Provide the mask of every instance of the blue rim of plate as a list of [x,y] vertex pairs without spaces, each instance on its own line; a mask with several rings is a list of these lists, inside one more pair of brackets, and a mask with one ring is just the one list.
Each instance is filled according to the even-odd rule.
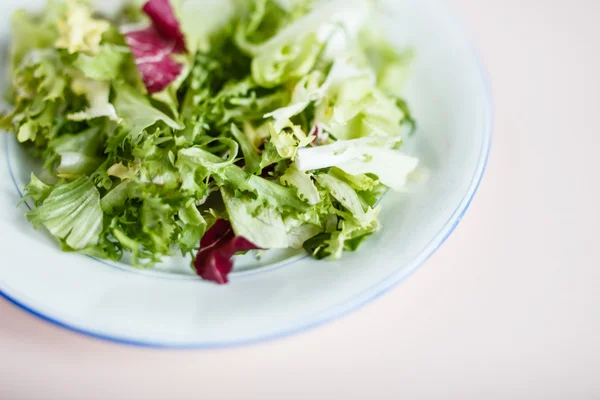
[[453,15],[448,11],[471,46],[474,59],[478,64],[486,101],[484,107],[486,125],[483,134],[483,139],[478,164],[468,190],[458,207],[440,231],[403,270],[398,271],[383,279],[378,283],[346,300],[321,312],[312,318],[297,323],[291,328],[257,337],[232,341],[188,343],[184,344],[166,343],[138,340],[109,335],[78,327],[45,314],[9,295],[0,288],[0,297],[27,312],[47,322],[72,332],[93,338],[121,345],[160,349],[185,350],[215,349],[236,347],[267,342],[298,334],[341,318],[357,310],[380,297],[399,284],[413,273],[436,252],[454,231],[461,221],[472,202],[485,173],[491,149],[493,133],[493,113],[491,91],[487,74],[479,56],[472,45],[469,37]]

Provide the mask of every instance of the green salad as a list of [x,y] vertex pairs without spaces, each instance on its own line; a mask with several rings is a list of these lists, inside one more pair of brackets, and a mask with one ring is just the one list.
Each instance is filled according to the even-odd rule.
[[10,66],[11,86],[6,96],[13,107],[0,117],[0,128],[10,131],[43,165],[26,187],[26,197],[36,204],[26,216],[36,228],[46,228],[65,250],[118,261],[127,253],[136,267],[149,268],[178,252],[190,256],[191,266],[202,279],[226,284],[235,255],[253,250],[303,248],[317,259],[339,259],[345,251],[355,251],[365,239],[380,229],[378,202],[388,188],[402,190],[418,165],[418,160],[399,151],[405,137],[416,128],[402,93],[413,55],[410,51],[398,52],[384,40],[370,19],[376,4],[368,0],[294,1],[256,0],[188,1],[150,0],[142,6],[127,5],[113,18],[95,13],[85,1],[51,1],[39,15],[18,10],[13,17]]

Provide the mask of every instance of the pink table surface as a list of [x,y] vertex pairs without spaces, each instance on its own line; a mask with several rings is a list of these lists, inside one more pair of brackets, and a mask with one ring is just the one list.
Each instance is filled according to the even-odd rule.
[[496,134],[489,168],[481,189],[461,226],[443,247],[418,273],[387,295],[358,312],[321,328],[276,342],[228,350],[171,352],[125,347],[78,336],[39,320],[0,300],[0,399],[113,399],[451,399],[600,399],[600,262],[599,257],[600,185],[600,0],[450,0],[451,4],[470,30],[488,69],[495,98]]

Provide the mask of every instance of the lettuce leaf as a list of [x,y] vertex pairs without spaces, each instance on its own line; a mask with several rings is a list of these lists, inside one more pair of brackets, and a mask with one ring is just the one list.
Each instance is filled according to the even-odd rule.
[[198,246],[198,244],[206,232],[207,228],[207,222],[198,209],[196,203],[193,199],[189,199],[181,208],[178,213],[179,220],[177,223],[179,230],[177,237],[177,244],[182,253],[182,254],[193,253]]
[[121,66],[130,53],[126,47],[119,46],[111,44],[101,44],[98,54],[94,56],[90,56],[84,53],[80,53],[74,62],[74,66],[80,70],[88,78],[98,81],[108,81],[120,79],[122,73]]
[[65,68],[57,54],[49,50],[41,50],[33,49],[22,60],[19,67],[13,72],[12,93],[15,106],[12,111],[3,116],[1,120],[2,127],[18,133],[18,141],[23,142],[31,141],[39,147],[43,146],[52,135],[56,127],[55,122],[64,110],[66,97],[69,95],[68,78],[65,74]]
[[394,150],[379,139],[365,138],[347,141],[339,141],[334,144],[312,148],[299,149],[297,160],[297,167],[302,171],[309,171],[335,167],[351,175],[371,174],[376,175],[383,184],[396,190],[401,190],[405,185],[411,172],[417,168],[419,161],[398,151]]
[[271,137],[270,142],[274,147],[279,155],[283,159],[294,159],[299,149],[306,147],[315,141],[316,137],[311,135],[311,136],[306,135],[306,134],[299,125],[295,125],[288,120],[287,124],[281,130],[277,130],[274,125],[269,124],[268,127]]
[[323,232],[305,241],[303,248],[315,258],[319,260],[325,259],[338,260],[342,257],[344,251],[356,251],[360,245],[365,240],[379,229],[376,220],[372,220],[374,225],[364,228],[347,221],[341,221],[338,229],[333,232]]
[[353,251],[368,237],[380,229],[378,203],[389,186],[400,191],[417,166],[417,159],[398,152],[407,130],[416,125],[401,91],[410,63],[410,52],[397,52],[372,32],[376,25],[365,26],[372,2],[365,0],[336,0],[325,2],[306,0],[148,0],[142,9],[129,6],[111,21],[96,17],[84,1],[51,2],[41,15],[15,14],[11,55],[11,88],[6,97],[14,107],[0,118],[0,127],[11,131],[43,161],[44,175],[32,176],[25,195],[38,207],[27,216],[36,227],[46,227],[66,250],[114,260],[125,258],[135,267],[149,268],[176,251],[196,257],[192,267],[200,277],[219,283],[227,282],[236,254],[254,249],[304,248],[316,258],[339,259],[345,251]]
[[[350,215],[351,218],[359,228],[367,228],[370,226],[378,226],[377,219],[379,210],[370,208],[365,210],[359,196],[351,186],[329,174],[318,174],[316,179],[320,186],[326,189],[330,195],[338,201]],[[338,214],[347,220],[349,218],[342,214]]]
[[292,96],[291,104],[264,115],[264,118],[274,118],[273,124],[276,131],[280,131],[284,129],[291,119],[295,116],[303,112],[313,101],[317,101],[321,99],[323,89],[320,85],[324,75],[319,71],[314,72],[302,78],[295,87]]
[[108,22],[103,20],[92,18],[92,9],[83,2],[78,0],[67,0],[66,5],[66,11],[57,22],[59,36],[55,44],[57,48],[67,50],[70,54],[79,53],[84,53],[93,56],[99,53],[103,34],[109,30],[110,26]]
[[270,206],[263,206],[261,203],[246,196],[237,196],[230,190],[221,187],[221,194],[232,226],[236,235],[244,237],[253,243],[258,247],[268,249],[284,249],[288,247],[287,231],[280,213]]
[[370,177],[365,174],[361,174],[355,175],[349,174],[338,168],[334,167],[329,171],[329,174],[338,179],[348,184],[355,190],[360,192],[371,191],[375,190],[379,186],[379,181]]
[[104,161],[102,154],[103,138],[98,125],[76,134],[64,134],[57,138],[50,140],[49,147],[59,158],[59,162],[55,169],[56,175],[61,178],[69,179],[71,180],[86,176],[94,172]]
[[12,33],[10,53],[11,53],[11,66],[13,71],[20,65],[24,57],[33,50],[52,48],[58,37],[58,31],[57,24],[58,16],[64,12],[63,3],[58,1],[49,1],[43,14],[39,17],[33,16],[22,10],[17,10],[13,15],[11,21],[11,27]]
[[75,77],[72,82],[72,91],[77,95],[84,95],[87,99],[89,107],[84,110],[72,113],[67,116],[68,119],[75,121],[91,120],[97,118],[106,117],[114,122],[119,120],[114,106],[109,101],[110,89],[110,85],[108,81],[102,82],[85,78]]
[[235,190],[252,193],[259,199],[280,211],[290,210],[305,211],[308,205],[298,198],[293,190],[258,176],[250,174],[234,164],[233,159],[225,160],[199,147],[180,150],[177,157],[177,166],[183,175],[194,177],[194,181],[197,182],[196,174],[200,173],[204,179],[211,177],[216,180],[219,186],[225,186]]
[[287,42],[276,40],[270,43],[266,47],[259,55],[254,58],[252,65],[252,76],[257,83],[264,87],[274,87],[288,80],[301,77],[310,72],[317,60],[318,56],[322,50],[323,46],[319,41],[316,34],[312,33],[305,36],[300,39]]
[[131,86],[120,84],[116,84],[114,88],[115,90],[115,100],[114,105],[121,120],[123,125],[135,141],[142,137],[142,132],[146,129],[160,122],[175,130],[182,130],[184,126],[175,121],[152,105],[146,97],[135,90]]
[[244,5],[249,5],[244,16],[237,25],[235,35],[235,42],[238,48],[250,55],[256,55],[260,53],[262,49],[262,45],[272,38],[282,29],[285,24],[290,22],[288,12],[276,2],[271,0],[252,0]]
[[402,134],[401,128],[405,115],[397,105],[396,100],[386,95],[378,89],[372,77],[367,75],[350,78],[332,88],[323,102],[316,109],[316,122],[323,127],[332,135],[340,140],[348,140],[371,136],[373,133],[378,136],[400,138]]
[[90,178],[84,177],[70,183],[56,187],[40,206],[27,213],[27,218],[37,228],[43,226],[58,239],[63,240],[72,250],[80,250],[98,243],[103,224],[103,214],[100,204],[100,195]]
[[[309,13],[299,18],[287,14],[273,3],[265,1],[256,1],[254,10],[250,13],[249,17],[238,26],[236,37],[236,43],[240,48],[253,56],[252,67],[252,76],[257,83],[265,87],[274,87],[288,80],[302,77],[311,71],[324,47],[324,43],[319,37],[317,32],[322,23],[331,17],[327,14],[331,10],[330,6]],[[289,21],[286,26],[281,23],[285,20]],[[256,40],[264,40],[257,44]]]
[[[282,130],[291,118],[303,112],[313,103],[317,106],[317,116],[315,124],[329,127],[329,119],[335,113],[331,108],[341,103],[342,108],[345,104],[334,97],[348,80],[361,79],[366,82],[354,103],[359,107],[364,93],[373,89],[374,81],[373,74],[367,69],[355,65],[351,54],[337,59],[333,64],[325,80],[321,71],[317,70],[307,75],[298,82],[293,91],[291,104],[267,114],[265,118],[274,118],[274,125],[276,130]],[[338,122],[342,124],[347,123],[347,119]]]
[[142,230],[151,240],[154,254],[160,254],[171,255],[170,247],[173,240],[173,236],[176,230],[176,225],[174,216],[178,212],[174,208],[165,202],[161,198],[149,197],[145,199],[141,208],[141,218]]
[[43,182],[32,172],[30,181],[24,189],[25,195],[22,201],[25,201],[30,198],[33,199],[35,205],[40,206],[48,197],[51,194],[53,187]]
[[176,222],[178,210],[156,194],[149,185],[141,184],[136,188],[128,187],[129,196],[135,199],[139,205],[135,208],[132,203],[126,203],[118,214],[112,216],[106,232],[117,241],[119,247],[125,249],[132,254],[132,264],[139,268],[148,268],[157,263],[161,262],[163,257],[173,255],[171,244],[175,242],[180,228]]
[[199,50],[208,51],[214,43],[215,37],[220,37],[224,31],[228,29],[233,19],[238,16],[236,0],[222,0],[218,1],[210,0],[173,0],[172,4],[177,20],[180,21],[182,31],[185,38],[186,46],[189,52],[193,53]]
[[260,164],[261,158],[258,150],[253,141],[234,124],[233,124],[231,128],[232,135],[239,144],[244,156],[245,170],[251,174],[255,174],[261,171]]
[[280,178],[281,183],[286,186],[294,187],[297,191],[299,198],[311,205],[316,205],[320,200],[320,194],[312,179],[311,174],[298,170],[295,164],[292,164]]

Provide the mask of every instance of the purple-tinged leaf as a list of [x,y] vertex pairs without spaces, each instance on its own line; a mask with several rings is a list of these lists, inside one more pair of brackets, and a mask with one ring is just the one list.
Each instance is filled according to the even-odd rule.
[[131,50],[136,62],[136,64],[149,93],[155,93],[164,89],[177,78],[182,71],[183,66],[175,61],[170,57],[175,52],[175,42],[164,38],[160,34],[153,26],[142,30],[129,32],[125,34],[127,43]]
[[146,28],[124,33],[128,45],[133,55],[140,74],[147,89],[150,94],[162,91],[178,78],[183,69],[183,65],[173,60],[172,55],[185,52],[185,40],[168,0],[149,0],[143,8],[151,19],[153,24]]
[[231,272],[233,268],[233,256],[237,253],[260,249],[258,247],[243,237],[236,236],[230,223],[224,220],[218,220],[207,232],[201,240],[200,247],[194,264],[197,274],[205,280],[211,281],[220,284],[226,284],[228,281],[228,276]]
[[177,51],[185,52],[185,39],[180,26],[179,22],[176,18],[173,10],[168,0],[150,0],[144,5],[143,10],[151,19],[155,28],[157,29],[164,38],[171,40],[175,42]]

